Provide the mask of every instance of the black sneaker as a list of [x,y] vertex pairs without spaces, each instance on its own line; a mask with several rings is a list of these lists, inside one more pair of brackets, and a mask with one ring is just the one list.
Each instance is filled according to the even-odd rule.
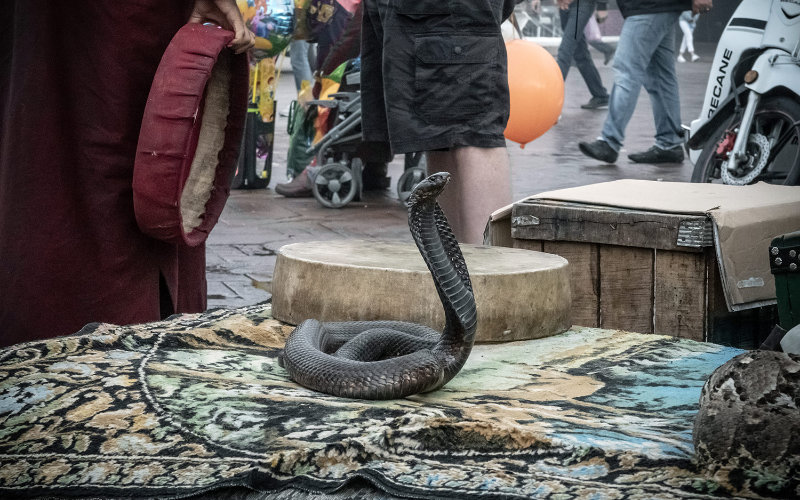
[[608,143],[602,140],[596,140],[592,142],[579,142],[579,148],[582,153],[592,158],[609,163],[614,163],[618,157],[618,153],[612,149]]
[[645,152],[629,154],[628,156],[630,160],[637,163],[647,163],[651,164],[664,163],[679,163],[683,162],[684,156],[683,150],[681,146],[676,146],[669,149],[663,149],[656,146],[653,146]]
[[609,99],[606,95],[606,97],[592,97],[589,102],[581,106],[582,109],[607,109],[608,107]]

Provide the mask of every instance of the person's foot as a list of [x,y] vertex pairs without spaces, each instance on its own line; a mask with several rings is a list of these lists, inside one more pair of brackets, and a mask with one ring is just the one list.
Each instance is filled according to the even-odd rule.
[[286,197],[312,197],[313,195],[307,169],[306,169],[287,183],[280,183],[275,185],[275,192]]
[[686,61],[682,54],[679,54],[677,58],[677,62],[681,63],[685,63]]
[[386,175],[388,171],[388,166],[386,162],[366,162],[361,176],[362,184],[362,189],[365,191],[384,190],[389,188],[391,184],[391,178]]
[[581,105],[581,109],[608,109],[609,97],[598,97],[594,96],[585,104]]
[[639,153],[633,153],[628,156],[631,161],[638,163],[647,163],[651,164],[664,163],[679,163],[683,162],[684,156],[683,150],[681,146],[676,146],[672,148],[666,149],[659,148],[658,146],[653,146],[646,151]]
[[389,188],[391,184],[391,177],[385,176],[383,177],[365,176],[362,175],[362,187],[364,191],[376,191],[385,190]]
[[598,139],[592,142],[579,142],[579,148],[582,153],[592,158],[608,163],[613,163],[617,160],[618,154],[607,142]]
[[700,58],[699,56],[693,53],[691,55],[691,61],[694,62],[698,61]]
[[615,54],[615,50],[611,50],[611,51],[604,53],[604,65],[608,65],[609,63],[613,58]]

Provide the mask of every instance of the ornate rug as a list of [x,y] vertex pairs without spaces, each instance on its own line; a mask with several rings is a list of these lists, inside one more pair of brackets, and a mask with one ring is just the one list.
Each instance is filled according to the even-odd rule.
[[63,496],[127,496],[182,497],[226,487],[243,486],[262,491],[291,487],[330,493],[352,479],[367,480],[386,493],[421,498],[701,498],[734,496],[759,497],[759,478],[706,477],[692,465],[692,426],[702,385],[710,373],[741,350],[660,336],[579,327],[552,338],[476,347],[462,372],[441,391],[396,401],[370,402],[342,399],[312,392],[289,381],[275,359],[290,328],[272,319],[269,303],[236,310],[217,310],[138,326],[89,325],[76,335],[21,345],[0,352],[0,497]]

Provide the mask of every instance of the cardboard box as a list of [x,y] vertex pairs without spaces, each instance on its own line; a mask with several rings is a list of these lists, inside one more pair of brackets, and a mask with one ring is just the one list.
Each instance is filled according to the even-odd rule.
[[570,260],[573,301],[573,324],[669,335],[755,348],[778,320],[775,311],[775,287],[766,253],[772,237],[800,228],[800,187],[773,186],[761,183],[753,186],[733,186],[624,180],[548,192],[524,199],[494,213],[487,227],[487,244],[526,248],[558,254]]

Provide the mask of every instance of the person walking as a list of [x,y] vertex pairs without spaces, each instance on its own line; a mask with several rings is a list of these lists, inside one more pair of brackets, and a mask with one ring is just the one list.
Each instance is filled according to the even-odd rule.
[[603,83],[589,51],[584,31],[589,21],[595,14],[595,9],[602,13],[606,13],[606,2],[594,0],[557,0],[562,30],[562,36],[557,55],[557,62],[565,80],[573,60],[585,82],[592,97],[586,104],[580,106],[584,109],[606,109],[609,101],[609,94]]
[[696,23],[700,13],[693,13],[690,9],[682,12],[679,18],[679,25],[683,35],[677,59],[678,63],[684,63],[687,61],[683,56],[684,52],[688,52],[691,62],[696,62],[701,58],[695,54],[693,39],[693,33],[696,27]]
[[608,163],[614,163],[624,142],[625,130],[634,112],[642,85],[648,92],[651,99],[656,130],[655,144],[645,152],[629,154],[628,158],[637,163],[678,163],[683,161],[682,138],[678,84],[675,68],[674,27],[680,13],[690,7],[694,13],[707,12],[712,8],[712,0],[617,0],[624,19],[613,67],[616,75],[609,102],[609,109],[600,137],[593,142],[579,142],[579,148],[582,153],[592,158]]

